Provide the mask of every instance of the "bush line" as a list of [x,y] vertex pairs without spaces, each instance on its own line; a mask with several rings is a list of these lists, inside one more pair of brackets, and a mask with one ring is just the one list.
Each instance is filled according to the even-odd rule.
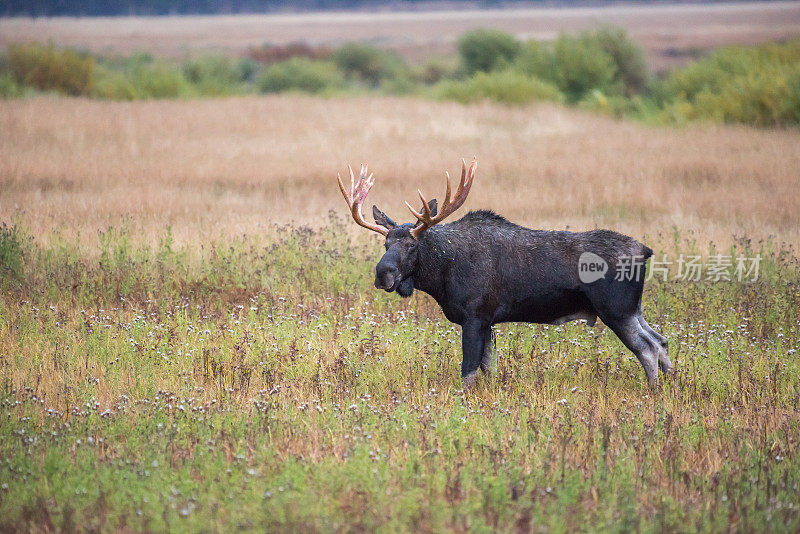
[[182,62],[168,61],[142,52],[125,58],[93,56],[87,53],[35,43],[11,45],[0,59],[0,98],[18,98],[38,91],[114,100],[209,97],[259,93],[296,92],[327,95],[376,91],[384,94],[413,95],[468,103],[488,100],[519,106],[535,101],[561,102],[613,116],[626,116],[657,124],[678,124],[695,120],[768,126],[790,126],[800,124],[800,40],[749,47],[741,46],[724,47],[663,76],[654,76],[646,67],[642,50],[620,29],[602,29],[573,36],[562,34],[553,42],[519,41],[512,35],[497,30],[479,29],[465,33],[458,41],[458,60],[433,59],[421,65],[408,65],[399,55],[362,43],[348,43],[336,49],[316,48],[301,45],[269,46],[254,49],[241,59],[212,54],[190,58]]

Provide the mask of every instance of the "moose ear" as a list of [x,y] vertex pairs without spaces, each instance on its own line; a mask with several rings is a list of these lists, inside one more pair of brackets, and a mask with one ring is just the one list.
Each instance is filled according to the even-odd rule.
[[431,216],[436,216],[438,208],[437,198],[436,200],[435,198],[430,201],[429,200],[428,206],[430,210],[431,214]]
[[[433,199],[427,203],[430,211],[430,215],[431,217],[435,217],[437,213],[438,209],[438,206],[437,199]],[[418,219],[417,224],[419,224],[422,222]],[[423,213],[421,209],[419,213]]]
[[374,205],[373,206],[373,215],[374,219],[377,224],[386,228],[391,229],[397,226],[396,223]]

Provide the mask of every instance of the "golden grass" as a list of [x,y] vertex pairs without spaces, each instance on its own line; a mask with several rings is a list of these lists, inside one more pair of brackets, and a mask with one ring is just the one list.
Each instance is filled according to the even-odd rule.
[[346,174],[346,165],[368,162],[378,178],[370,199],[396,219],[408,219],[403,200],[414,200],[417,186],[431,197],[443,194],[443,170],[458,173],[460,158],[479,157],[477,179],[466,208],[490,208],[527,227],[583,230],[603,226],[641,238],[678,229],[695,232],[699,242],[729,243],[735,234],[757,239],[770,236],[800,246],[800,131],[768,131],[749,128],[699,125],[680,129],[654,128],[548,105],[513,108],[491,104],[467,106],[410,99],[376,97],[323,99],[290,96],[199,101],[107,102],[58,98],[0,102],[0,219],[9,223],[17,216],[43,241],[56,230],[95,244],[95,231],[124,223],[155,241],[170,224],[178,243],[199,243],[210,237],[261,232],[270,223],[326,224],[328,210],[347,213],[334,179],[338,171]]

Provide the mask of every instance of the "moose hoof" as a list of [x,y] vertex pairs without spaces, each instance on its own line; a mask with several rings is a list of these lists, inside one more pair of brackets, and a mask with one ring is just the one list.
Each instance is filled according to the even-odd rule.
[[462,377],[463,388],[465,392],[466,391],[474,388],[475,383],[477,378],[477,371],[473,372],[468,374]]
[[659,385],[660,386],[659,380],[657,377],[653,379],[648,379],[648,386],[652,393],[657,393],[660,389]]

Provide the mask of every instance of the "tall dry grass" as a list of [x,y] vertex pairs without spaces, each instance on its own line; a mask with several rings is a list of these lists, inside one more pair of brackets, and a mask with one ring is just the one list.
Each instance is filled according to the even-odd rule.
[[742,127],[694,126],[683,129],[653,128],[547,105],[515,108],[487,104],[467,106],[399,98],[317,99],[293,96],[203,101],[103,102],[49,97],[0,103],[0,221],[22,220],[43,241],[55,231],[94,242],[97,230],[124,224],[156,241],[168,224],[179,243],[200,242],[211,237],[261,232],[268,224],[290,222],[313,226],[325,225],[329,209],[346,210],[335,183],[336,172],[346,173],[347,164],[369,163],[378,178],[370,199],[396,219],[408,218],[402,201],[415,199],[417,186],[430,196],[442,195],[444,170],[457,173],[461,157],[478,156],[478,174],[467,208],[490,208],[523,225],[541,228],[610,228],[642,238],[677,227],[681,232],[694,231],[699,242],[729,243],[735,234],[761,239],[770,236],[796,245],[800,244],[800,131],[766,131]]

